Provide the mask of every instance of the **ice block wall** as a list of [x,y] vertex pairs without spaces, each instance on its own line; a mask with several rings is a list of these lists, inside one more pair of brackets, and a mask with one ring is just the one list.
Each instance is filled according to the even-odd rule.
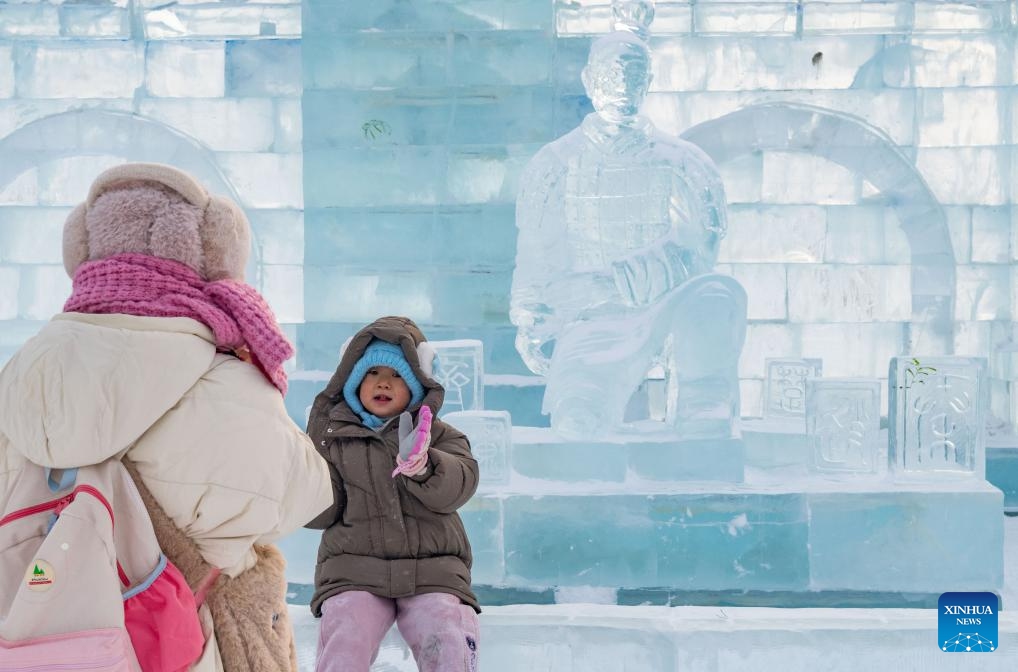
[[[68,288],[58,257],[62,218],[100,169],[123,158],[173,160],[237,195],[252,218],[258,240],[258,282],[300,345],[299,369],[331,369],[339,345],[356,324],[386,311],[412,314],[436,338],[481,338],[490,374],[523,374],[506,313],[515,242],[513,204],[519,171],[538,148],[575,127],[590,108],[578,77],[592,36],[609,30],[608,0],[431,0],[216,2],[42,0],[0,3],[0,360],[57,310]],[[664,131],[684,133],[750,105],[798,102],[860,119],[903,155],[926,184],[943,214],[955,267],[949,283],[953,301],[948,343],[955,353],[989,357],[994,416],[1009,421],[1015,416],[1010,388],[1018,374],[1006,345],[1013,339],[1013,214],[1014,2],[718,2],[658,2],[651,40],[656,73],[646,111]],[[895,210],[861,170],[801,151],[747,150],[720,162],[730,202],[732,231],[722,247],[722,267],[749,288],[749,334],[740,367],[744,414],[760,414],[766,357],[822,357],[826,376],[886,377],[888,357],[908,351],[935,354],[933,332],[912,327],[911,249]],[[53,117],[74,110],[88,110],[92,116]],[[539,399],[532,386],[512,392]],[[495,389],[492,401],[513,396]]]
[[[887,378],[887,360],[898,353],[989,355],[1012,337],[1012,114],[1015,78],[1012,3],[896,2],[698,2],[658,2],[651,38],[655,75],[646,111],[658,126],[674,135],[697,129],[749,105],[796,103],[828,110],[859,143],[859,151],[831,152],[809,145],[809,128],[779,117],[806,139],[804,146],[753,148],[753,138],[733,137],[719,161],[730,200],[731,229],[721,248],[721,270],[733,274],[749,291],[749,332],[740,367],[744,415],[760,415],[766,357],[822,357],[825,375]],[[304,6],[306,256],[306,324],[300,329],[307,369],[332,366],[336,345],[360,322],[386,312],[410,313],[438,336],[483,339],[489,374],[523,373],[506,315],[515,239],[513,206],[520,169],[538,148],[575,127],[590,109],[579,77],[592,36],[609,30],[608,1],[488,0],[349,3],[307,0]],[[913,301],[913,285],[936,285],[952,305],[939,325],[911,324],[927,310]],[[995,367],[995,415],[1010,419],[1009,371]],[[889,174],[882,158],[894,152],[902,158]],[[932,270],[917,281],[912,270],[917,259]],[[921,211],[911,222],[913,236],[902,231],[902,222]]]
[[215,191],[237,197],[251,219],[257,243],[249,273],[293,335],[293,324],[303,321],[303,213],[301,141],[301,3],[297,0],[262,2],[238,0],[199,3],[156,0],[99,0],[84,3],[43,0],[36,2],[0,2],[0,362],[60,309],[71,285],[61,265],[61,224],[73,205],[83,200],[92,179],[104,168],[126,160],[170,162],[194,173]]

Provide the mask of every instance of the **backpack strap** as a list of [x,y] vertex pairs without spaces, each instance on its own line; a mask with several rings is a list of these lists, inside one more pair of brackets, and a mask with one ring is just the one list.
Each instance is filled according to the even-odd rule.
[[205,601],[209,592],[217,582],[221,574],[221,569],[212,566],[206,575],[194,589],[194,595],[197,607],[200,607]]
[[123,457],[122,462],[132,478],[149,514],[160,548],[169,560],[179,569],[195,596],[196,603],[200,606],[205,600],[209,592],[219,578],[220,570],[204,560],[196,544],[179,529],[161,507],[144,483],[136,465],[129,459]]
[[[59,492],[68,488],[76,481],[78,469],[76,468],[57,470],[47,467],[45,469],[46,481],[50,491],[54,493]],[[53,475],[54,471],[60,472],[59,479],[54,481]]]

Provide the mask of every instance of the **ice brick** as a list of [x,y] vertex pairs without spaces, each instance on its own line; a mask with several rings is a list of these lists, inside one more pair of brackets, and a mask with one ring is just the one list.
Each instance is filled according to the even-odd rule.
[[955,319],[962,321],[976,321],[1010,319],[1011,314],[1011,285],[1012,279],[1009,267],[1000,265],[973,265],[957,267],[955,307]]
[[[340,150],[306,150],[303,155],[308,174],[305,186],[308,207],[330,207],[437,205],[446,199],[447,161],[445,148],[436,147],[411,147],[377,148],[372,147]],[[306,117],[323,114],[325,110],[307,109]]]
[[472,454],[477,461],[480,472],[480,488],[485,488],[508,484],[510,477],[512,441],[512,425],[510,413],[503,411],[477,410],[445,412],[441,419],[465,434],[470,441]]
[[276,542],[286,559],[286,577],[289,582],[314,586],[315,562],[323,532],[319,530],[299,528],[290,534]]
[[514,427],[513,440],[513,467],[515,472],[529,479],[569,482],[597,481],[620,483],[629,478],[650,481],[710,481],[734,483],[743,481],[744,452],[742,442],[737,439],[680,439],[659,427],[657,434],[650,432],[640,435],[640,429],[651,427],[654,423],[645,423],[625,434],[611,434],[585,441],[565,441],[551,429],[531,427]]
[[907,321],[912,315],[911,286],[911,269],[907,266],[840,266],[790,265],[788,269],[788,311],[790,320],[805,323],[832,322],[866,322]]
[[906,33],[911,31],[912,1],[899,2],[865,3],[858,2],[842,3],[819,3],[811,2],[804,5],[802,28],[805,32],[830,33],[840,34],[853,32]]
[[755,3],[754,5],[734,4],[699,4],[694,11],[694,31],[699,34],[740,34],[751,33],[764,35],[779,34],[794,34],[796,30],[796,10],[794,6],[786,3]]
[[[305,269],[305,317],[309,321],[369,323],[382,314],[407,315],[416,320],[430,321],[433,313],[433,294],[429,285],[412,274],[402,273],[391,273],[381,274],[355,270],[349,271],[327,266],[307,265]],[[342,292],[335,291],[341,286]]]
[[97,5],[78,5],[64,4],[60,9],[60,23],[61,35],[65,37],[114,38],[128,38],[130,34],[130,18],[127,8],[123,6]]
[[954,258],[957,264],[966,265],[971,261],[972,251],[972,207],[960,206],[946,206],[944,209]]
[[719,262],[765,262],[816,263],[823,259],[826,231],[826,214],[823,208],[818,206],[765,206],[734,206],[729,209],[729,232],[722,244],[718,258]]
[[140,102],[139,111],[144,115],[161,121],[178,130],[191,136],[216,151],[233,152],[265,152],[271,148],[275,135],[275,112],[272,101],[264,99],[246,98],[209,100],[201,99],[150,99]]
[[529,427],[515,427],[513,433],[513,470],[524,477],[549,481],[588,481],[621,482],[626,479],[628,459],[623,445],[615,445],[564,442],[549,429]]
[[19,290],[19,318],[31,320],[47,320],[57,313],[62,312],[63,305],[70,293],[71,281],[62,265],[34,265],[22,267]]
[[17,63],[17,92],[19,96],[29,98],[132,98],[144,78],[144,46],[133,42],[103,42],[68,41],[59,43],[51,42],[26,48]]
[[305,39],[302,44],[305,89],[369,89],[379,87],[439,86],[447,83],[450,60],[450,52],[446,33],[426,33],[410,31],[399,40],[399,49],[394,49],[384,33],[330,34],[327,39]]
[[946,204],[963,204],[978,203],[984,205],[1004,205],[1007,201],[1006,175],[1010,165],[1008,150],[985,147],[960,147],[956,148],[920,148],[917,152],[916,164],[939,202]]
[[755,379],[744,379],[740,379],[740,410],[742,418],[757,418],[762,417],[763,401],[763,381]]
[[523,86],[550,83],[551,76],[553,45],[548,34],[543,31],[497,31],[453,36],[451,40],[451,57],[449,63],[451,81],[460,86]]
[[217,156],[227,177],[238,192],[244,206],[255,208],[303,208],[302,179],[302,163],[300,154],[248,153],[224,153]]
[[746,467],[753,468],[794,467],[801,471],[809,462],[809,443],[806,433],[805,416],[792,417],[764,418],[743,419],[741,426],[746,455]]
[[226,89],[229,96],[262,96],[266,97],[289,96],[299,96],[302,90],[301,79],[301,43],[297,40],[242,40],[228,42],[226,46]]
[[19,309],[20,277],[19,268],[5,265],[0,267],[0,320],[13,320],[18,318]]
[[59,9],[53,5],[40,3],[35,4],[5,3],[0,9],[0,38],[17,38],[24,37],[47,38],[57,37],[60,33],[60,22]]
[[483,343],[478,340],[465,339],[454,341],[430,341],[436,352],[438,361],[434,376],[445,388],[445,399],[442,410],[445,413],[456,411],[479,411],[484,409],[484,365]]
[[1005,108],[1003,101],[1008,94],[1000,90],[992,89],[929,89],[923,91],[920,99],[918,137],[918,145],[926,147],[957,147],[994,145],[1000,142],[1003,124],[1002,113]]
[[286,153],[302,151],[303,131],[302,106],[299,100],[280,99],[275,101],[276,109],[276,134],[272,149],[277,152]]
[[747,320],[783,320],[787,318],[787,298],[788,292],[786,279],[787,273],[785,264],[733,264],[717,266],[715,270],[720,273],[730,275],[744,287],[747,293]]
[[[887,361],[902,352],[905,332],[903,323],[877,323],[855,324],[844,323],[840,324],[802,324],[802,356],[806,358],[817,357],[823,359],[825,375],[836,377],[882,377],[886,375]],[[931,338],[929,334],[918,336],[920,346]]]
[[890,401],[888,421],[890,430],[889,442],[889,463],[895,472],[902,475],[952,472],[985,478],[985,414],[988,404],[987,366],[985,358],[906,356],[891,359],[889,383]]
[[9,264],[19,264],[62,263],[62,248],[63,226],[70,208],[39,208],[5,207],[0,209],[0,261]]
[[266,264],[300,264],[304,262],[304,213],[299,210],[260,210],[249,210],[248,215],[259,252],[260,262]]
[[261,291],[266,300],[272,308],[278,322],[295,323],[304,322],[304,267],[300,265],[269,265],[265,264],[260,267],[261,279]]
[[915,2],[914,31],[921,32],[956,33],[969,31],[985,33],[993,31],[1004,19],[1003,13],[1008,8],[998,3],[990,3],[982,5],[971,5],[959,2]]
[[[71,155],[44,163],[38,167],[39,183],[39,205],[74,206],[83,201],[92,182],[99,173],[106,169],[125,162],[122,156]],[[76,128],[76,120],[68,117],[67,122],[68,131]]]
[[811,590],[850,590],[942,593],[946,585],[957,591],[998,591],[1003,582],[1003,518],[1000,513],[1004,499],[1000,491],[984,483],[973,482],[970,488],[944,492],[935,487],[907,492],[860,493],[853,497],[812,494],[809,498],[810,526],[809,558]]
[[[752,92],[772,90],[790,91],[842,89],[850,86],[859,68],[881,50],[882,39],[867,35],[841,35],[836,38],[815,38],[807,37],[795,39],[738,37],[723,39],[707,39],[700,48],[707,57],[707,90],[753,93]],[[744,5],[732,6],[736,13],[744,12]],[[785,27],[779,22],[776,29],[783,32]],[[776,11],[783,13],[789,6],[783,6]],[[731,63],[739,63],[741,67],[731,67]],[[688,51],[697,49],[694,43]]]
[[224,8],[216,6],[190,6],[177,3],[171,5],[161,4],[140,12],[146,38],[150,40],[172,39],[186,37],[295,37],[301,34],[301,5],[280,3],[270,4],[252,3]]
[[1013,514],[1018,512],[1018,447],[1012,446],[987,446],[987,480],[994,486],[1001,490],[1004,496],[1004,512]]
[[792,357],[798,354],[802,349],[801,326],[792,324],[750,323],[747,327],[746,337],[739,363],[740,376],[763,379],[766,375],[766,361],[770,358]]
[[[518,427],[549,427],[549,418],[541,412],[544,390],[543,378],[530,375],[508,374],[485,374],[485,405],[490,409],[508,411]],[[509,348],[514,356],[515,351],[510,344]],[[498,349],[498,344],[488,350]]]
[[972,263],[997,263],[1004,264],[1009,263],[1011,255],[1010,245],[1011,239],[1011,218],[1010,207],[996,207],[990,208],[977,206],[972,209]]
[[859,186],[857,178],[850,170],[821,156],[792,152],[773,151],[764,153],[762,197],[765,202],[795,204],[849,204],[857,202],[859,195]]
[[[15,90],[15,65],[12,45],[0,45],[0,99],[12,97]],[[0,136],[7,135],[0,127]]]
[[504,502],[499,498],[481,495],[475,496],[458,511],[469,539],[474,562],[470,572],[473,584],[506,585],[505,559],[507,555],[503,530],[503,514]]
[[806,378],[820,376],[822,372],[822,359],[771,359],[765,359],[766,375],[764,405],[764,418],[804,417],[806,410]]
[[668,586],[677,588],[728,589],[803,589],[808,584],[806,503],[800,495],[755,496],[751,495],[706,496],[694,494],[664,494],[660,495],[576,496],[514,496],[505,501],[505,524],[506,568],[508,580],[524,586],[600,586],[633,587]]
[[893,263],[909,263],[911,259],[907,239],[892,214],[885,205],[861,205],[857,206],[831,206],[827,212],[827,238],[825,248],[825,262],[832,263],[868,264]]
[[914,77],[912,85],[923,88],[976,87],[1011,84],[1008,78],[1009,65],[1006,56],[1013,48],[1012,43],[1002,34],[981,35],[927,36],[913,38],[911,43],[914,48],[912,63]]
[[806,391],[807,395],[806,421],[807,435],[811,448],[811,469],[821,473],[875,473],[878,467],[877,462],[880,418],[881,384],[879,380],[827,379],[807,379]]
[[165,42],[149,42],[147,46],[146,73],[146,84],[149,95],[160,97],[203,98],[214,98],[223,96],[225,92],[225,64],[224,43],[219,41],[190,41],[182,42],[169,41]]

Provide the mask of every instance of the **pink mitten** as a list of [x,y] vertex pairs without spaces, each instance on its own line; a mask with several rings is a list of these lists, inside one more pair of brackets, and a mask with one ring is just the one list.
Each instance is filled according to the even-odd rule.
[[397,458],[397,466],[392,473],[392,478],[399,474],[413,476],[423,472],[426,467],[431,438],[432,413],[428,406],[422,406],[418,414],[418,423],[416,428],[412,427],[412,418],[408,412],[401,413],[398,430],[399,444],[399,454]]

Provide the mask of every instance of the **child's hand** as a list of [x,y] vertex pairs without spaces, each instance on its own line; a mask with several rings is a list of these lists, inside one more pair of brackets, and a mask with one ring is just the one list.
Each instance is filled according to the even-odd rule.
[[401,473],[407,476],[416,476],[422,474],[426,470],[428,462],[428,452],[425,450],[413,456],[406,461],[397,456],[397,467],[394,473]]
[[399,452],[396,469],[392,473],[393,478],[400,473],[410,476],[415,476],[423,473],[427,466],[428,454],[431,438],[430,432],[432,417],[430,407],[423,406],[418,413],[418,424],[414,428],[412,424],[412,417],[408,412],[404,412],[400,415],[398,428]]

